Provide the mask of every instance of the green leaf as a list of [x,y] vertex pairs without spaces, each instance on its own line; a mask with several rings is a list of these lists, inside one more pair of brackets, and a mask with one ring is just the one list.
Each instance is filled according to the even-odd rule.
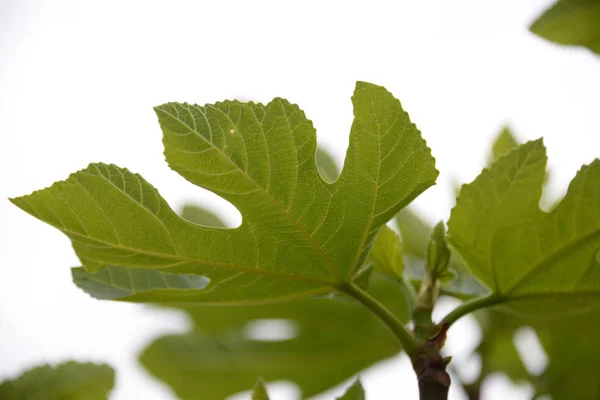
[[[188,274],[169,273],[151,269],[126,268],[118,267],[107,267],[93,274],[88,272],[83,267],[72,268],[73,283],[96,299],[138,302],[156,302],[168,304],[203,302],[211,302],[211,291],[205,290],[211,281],[203,276]],[[227,302],[219,293],[216,301],[223,303]],[[228,288],[227,282],[222,282],[222,289]],[[230,290],[235,290],[236,286],[232,285]]]
[[515,148],[519,145],[517,141],[508,127],[504,127],[493,142],[492,149],[491,160],[490,164],[495,161],[502,156],[509,152]]
[[395,221],[401,234],[404,252],[408,256],[420,259],[426,259],[427,246],[431,235],[432,227],[428,224],[414,211],[409,207],[400,211],[395,217]]
[[328,182],[334,182],[339,177],[340,173],[337,165],[329,153],[321,148],[317,148],[316,156],[317,166],[320,173],[323,178]]
[[566,45],[571,45],[584,46],[595,53],[600,54],[600,0],[560,0],[546,11],[530,26],[530,30],[534,33],[550,41]]
[[359,380],[357,379],[348,389],[343,396],[340,397],[336,400],[365,400],[365,393],[363,388]]
[[539,140],[527,143],[496,161],[491,168],[483,171],[472,183],[464,185],[449,221],[449,240],[468,264],[475,276],[491,289],[496,304],[505,303],[522,313],[543,314],[557,314],[561,312],[587,311],[600,305],[600,260],[598,256],[600,249],[600,161],[597,160],[581,169],[573,180],[563,201],[550,213],[541,212],[539,205],[546,164],[545,148]]
[[[219,400],[250,387],[258,376],[264,377],[265,381],[288,380],[298,384],[304,398],[315,395],[340,383],[376,362],[394,356],[400,350],[398,342],[390,331],[370,312],[363,306],[355,302],[339,302],[324,298],[313,298],[284,303],[238,307],[189,306],[184,308],[195,323],[195,329],[188,334],[163,336],[150,345],[141,355],[141,362],[150,373],[170,385],[181,399],[196,399]],[[387,306],[404,322],[408,320],[408,310],[402,294],[393,281],[375,273],[370,280],[368,289],[371,294]],[[279,341],[260,341],[247,336],[247,328],[250,323],[265,320],[282,320],[296,328],[298,335],[287,340]]]
[[554,399],[569,399],[594,400],[600,398],[600,387],[597,370],[600,348],[598,344],[598,338],[600,334],[600,312],[596,311],[590,314],[570,316],[559,320],[557,319],[536,321],[531,324],[536,330],[541,343],[551,362],[540,377],[536,385],[539,394],[549,394]]
[[[11,200],[20,208],[63,231],[69,238],[86,271],[92,274],[107,267],[141,268],[157,279],[163,277],[155,272],[206,276],[210,285],[201,288],[191,285],[150,290],[148,286],[127,300],[154,302],[178,302],[185,296],[188,302],[244,304],[287,300],[327,293],[351,280],[369,252],[373,240],[382,226],[402,208],[434,182],[438,173],[429,149],[397,99],[380,86],[358,82],[353,98],[355,116],[343,172],[337,181],[329,184],[320,177],[315,164],[316,138],[312,124],[298,107],[282,99],[275,99],[267,105],[229,101],[205,106],[171,103],[155,108],[164,134],[165,155],[170,166],[190,181],[223,197],[239,209],[243,217],[241,226],[234,229],[207,227],[189,222],[176,215],[156,190],[140,176],[113,165],[93,164],[46,189]],[[127,281],[117,281],[116,285],[131,291]]]
[[269,400],[269,397],[266,389],[262,380],[263,379],[259,379],[255,385],[253,391],[252,396],[252,400]]
[[373,261],[376,268],[383,273],[393,278],[403,279],[404,267],[404,263],[402,245],[398,236],[391,228],[384,226],[380,231],[373,246],[369,257]]
[[[353,98],[355,119],[351,129],[350,144],[341,176],[334,184],[327,184],[320,178],[314,164],[316,142],[314,129],[299,108],[279,98],[266,105],[250,103],[226,102],[202,107],[171,103],[156,108],[164,134],[165,154],[170,166],[190,181],[222,196],[237,207],[256,236],[261,238],[273,236],[286,239],[278,243],[269,243],[269,253],[279,249],[285,264],[323,279],[338,281],[347,279],[361,264],[377,231],[400,209],[435,181],[437,174],[429,150],[397,100],[382,87],[358,82]],[[306,257],[298,257],[292,249],[306,251]]]
[[208,210],[202,207],[196,205],[186,204],[183,209],[181,213],[181,217],[189,221],[200,225],[216,227],[224,228],[225,224],[220,217]]
[[108,365],[98,365],[90,363],[79,363],[71,361],[53,367],[48,365],[36,367],[25,372],[19,377],[13,380],[6,380],[0,384],[0,398],[7,400],[15,399],[42,400],[94,400],[107,399],[114,384],[114,371]]
[[[475,314],[482,329],[482,341],[476,350],[482,361],[481,373],[477,381],[480,385],[489,374],[501,372],[516,382],[529,381],[539,395],[547,394],[556,399],[571,399],[594,400],[600,397],[600,389],[597,378],[597,362],[600,352],[597,339],[600,334],[600,326],[597,322],[600,318],[600,312],[596,311],[590,314],[569,316],[558,319],[549,319],[531,318],[496,312],[492,310],[482,310]],[[524,366],[514,344],[514,335],[520,327],[530,327],[534,329],[550,362],[540,376],[530,375]]]
[[481,310],[475,314],[476,318],[481,328],[481,335],[482,339],[479,345],[475,351],[480,355],[481,361],[480,384],[488,376],[494,373],[504,373],[515,382],[525,380],[530,380],[530,376],[523,364],[514,343],[514,335],[517,329],[523,325],[524,319],[512,314],[503,313],[492,310]]

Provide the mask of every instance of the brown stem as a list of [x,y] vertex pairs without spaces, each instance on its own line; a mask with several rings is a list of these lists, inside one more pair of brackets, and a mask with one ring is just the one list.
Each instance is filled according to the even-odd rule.
[[448,326],[447,324],[442,324],[434,336],[425,341],[417,354],[413,359],[413,366],[418,378],[420,396],[420,400],[447,400],[451,379],[446,369],[452,357],[443,358],[440,354],[440,350],[444,343]]
[[420,394],[420,400],[447,400],[451,381],[450,376],[446,370],[447,360],[443,358],[438,354],[433,354],[419,359],[413,366],[418,377],[419,390]]

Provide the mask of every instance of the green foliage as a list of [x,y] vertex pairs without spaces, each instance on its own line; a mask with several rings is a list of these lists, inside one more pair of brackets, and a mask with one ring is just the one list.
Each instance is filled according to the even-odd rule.
[[539,205],[545,173],[546,158],[544,144],[539,140],[523,145],[500,158],[470,184],[464,185],[448,223],[450,242],[466,261],[474,275],[490,288],[497,301],[523,313],[556,315],[561,312],[583,312],[597,307],[600,299],[600,261],[597,256],[600,249],[600,160],[582,168],[573,180],[563,201],[550,213],[541,212]]
[[[141,362],[153,375],[169,384],[182,399],[192,399],[200,397],[209,400],[219,400],[249,387],[259,375],[267,381],[280,380],[290,380],[298,385],[304,397],[312,396],[340,383],[376,362],[395,355],[400,349],[397,340],[375,316],[358,303],[334,301],[326,298],[313,298],[284,303],[244,307],[224,306],[219,307],[203,306],[190,306],[184,308],[194,321],[195,329],[187,334],[164,336],[153,343],[141,354]],[[368,290],[397,315],[403,321],[408,321],[407,307],[403,296],[392,281],[378,274],[373,274],[369,282]],[[247,325],[266,320],[277,320],[284,321],[297,330],[295,337],[277,342],[256,340],[247,336]]]
[[398,236],[393,230],[386,226],[384,226],[380,231],[377,237],[370,254],[370,257],[377,269],[383,273],[393,278],[403,279],[404,273],[404,262],[402,244]]
[[542,344],[550,360],[548,367],[540,377],[537,387],[539,393],[551,395],[553,399],[574,398],[591,400],[600,398],[600,386],[598,380],[597,365],[600,354],[600,347],[597,339],[600,334],[600,312],[597,310],[592,313],[572,316],[560,319],[544,320],[536,321],[531,325],[536,329]]
[[[600,394],[593,362],[600,357],[600,348],[594,340],[600,334],[597,322],[600,317],[598,311],[581,315],[563,317],[559,319],[543,319],[520,316],[489,310],[481,310],[475,314],[482,331],[482,340],[475,351],[480,356],[482,363],[480,375],[474,383],[466,385],[466,389],[478,394],[483,380],[492,373],[504,373],[514,381],[528,381],[535,389],[538,395],[548,394],[557,399],[567,398],[596,399]],[[550,359],[550,363],[540,376],[533,376],[526,370],[516,349],[514,341],[515,333],[522,327],[532,327],[539,337],[543,348]],[[493,149],[493,156],[496,160],[519,145],[506,127],[494,142]]]
[[[503,372],[515,382],[524,381],[531,383],[538,395],[548,394],[554,399],[562,399],[575,398],[585,400],[594,400],[600,397],[600,388],[598,384],[596,367],[600,349],[596,340],[600,332],[600,327],[597,322],[600,318],[600,312],[596,311],[588,314],[563,317],[559,319],[541,319],[522,317],[488,310],[476,314],[482,330],[482,341],[476,350],[482,361],[481,374],[477,381],[478,387],[489,374]],[[550,361],[546,369],[538,376],[530,374],[524,366],[514,344],[514,336],[518,329],[524,327],[530,327],[535,330]]]
[[409,207],[407,207],[399,212],[394,219],[401,233],[401,237],[404,253],[407,256],[419,259],[426,259],[427,244],[431,234],[432,228],[426,223]]
[[490,164],[497,160],[499,158],[518,146],[519,145],[517,141],[508,127],[504,127],[497,136],[492,145],[492,151],[490,157]]
[[71,361],[53,367],[48,365],[40,366],[30,369],[14,380],[6,380],[0,384],[0,398],[6,400],[26,399],[31,400],[106,400],[114,384],[114,371],[108,365],[97,365],[90,363],[79,363]]
[[[381,227],[403,207],[434,182],[438,174],[430,151],[398,101],[382,87],[358,82],[353,98],[355,116],[344,169],[337,182],[327,183],[320,177],[315,164],[316,138],[312,124],[298,107],[282,99],[275,99],[267,105],[229,101],[205,106],[171,103],[155,108],[164,134],[165,156],[170,166],[193,183],[212,191],[229,201],[242,212],[243,224],[234,230],[192,224],[177,216],[153,187],[138,175],[113,165],[93,164],[46,189],[12,200],[17,206],[64,232],[71,240],[85,270],[76,270],[75,281],[94,296],[141,302],[235,304],[280,301],[326,293],[352,280],[368,253],[372,242]],[[211,280],[209,285],[191,279],[154,288],[144,285],[138,287],[126,280],[132,272],[106,268],[141,268],[140,277],[157,280],[170,277],[156,272],[204,276]],[[88,276],[104,269],[100,277]]]
[[[481,310],[476,313],[477,321],[482,331],[482,340],[475,352],[480,356],[482,363],[480,375],[475,382],[463,386],[475,398],[479,397],[482,383],[487,376],[494,373],[503,373],[516,382],[530,382],[538,395],[549,394],[555,399],[572,398],[591,400],[598,398],[600,389],[597,384],[597,374],[593,362],[600,357],[600,348],[594,339],[600,335],[598,322],[600,315],[597,310],[592,313],[548,319],[522,316],[518,316],[513,313],[502,313],[500,308],[492,310]],[[540,376],[531,375],[525,367],[515,347],[514,336],[518,329],[524,327],[532,327],[539,337],[543,348],[550,359],[550,363]],[[426,223],[414,212],[404,208],[396,218],[404,239],[412,232],[417,232],[410,236],[412,252],[410,254],[417,263],[425,264],[426,247],[429,240],[427,232],[431,232],[433,228]],[[508,128],[504,128],[493,143],[492,161],[501,157],[519,145]],[[404,252],[408,253],[406,240],[404,242]],[[454,267],[461,271],[460,266],[455,263]],[[550,303],[548,309],[553,310]],[[462,274],[457,279],[462,280]]]
[[365,400],[365,395],[364,390],[359,380],[356,380],[348,389],[345,394],[341,397],[340,397],[336,400]]
[[534,33],[550,41],[566,45],[572,45],[583,46],[600,55],[600,0],[559,0],[552,7],[547,10],[531,25],[530,30]]
[[220,217],[209,211],[199,206],[190,204],[186,204],[183,208],[181,213],[181,217],[189,221],[200,225],[216,227],[220,228],[224,228],[225,224]]
[[512,314],[493,311],[483,310],[475,314],[481,330],[482,339],[475,352],[480,355],[482,363],[479,381],[480,385],[488,375],[495,373],[504,373],[515,382],[530,379],[529,374],[525,368],[518,353],[514,343],[514,335],[527,319],[517,317]]
[[415,335],[423,337],[424,330],[429,331],[433,322],[431,319],[432,312],[438,297],[441,283],[451,281],[455,275],[448,270],[451,255],[446,240],[446,235],[444,223],[440,222],[434,228],[428,244],[423,277],[416,300],[416,308],[413,313],[413,319],[415,323]]
[[[335,301],[325,298],[313,298],[278,304],[237,307],[188,306],[183,308],[194,322],[194,329],[187,334],[166,336],[158,339],[143,352],[141,358],[142,364],[155,376],[170,385],[181,398],[221,399],[244,389],[259,375],[269,380],[290,380],[297,384],[305,396],[313,395],[336,385],[374,363],[397,354],[400,349],[396,340],[374,315],[355,302]],[[395,313],[401,321],[409,321],[408,309],[402,294],[391,280],[375,272],[370,272],[364,288]],[[283,321],[296,330],[295,336],[286,340],[270,342],[257,340],[247,335],[248,326],[258,321]],[[185,206],[181,217],[200,224],[219,218],[208,211],[197,212],[198,207]],[[320,379],[313,379],[317,372]],[[372,249],[379,247],[377,241]]]
[[[266,105],[228,101],[204,106],[170,103],[156,108],[169,165],[188,180],[230,201],[244,216],[240,227],[227,229],[219,217],[201,207],[188,205],[179,217],[153,187],[140,176],[113,165],[93,164],[44,190],[11,200],[19,207],[68,235],[83,266],[72,269],[73,281],[91,296],[101,299],[162,304],[184,310],[195,323],[190,333],[160,337],[143,350],[139,360],[151,374],[168,384],[182,399],[221,399],[250,387],[260,375],[267,381],[286,380],[297,383],[304,397],[315,395],[350,378],[371,365],[398,353],[403,347],[413,361],[438,360],[447,327],[462,315],[486,307],[499,305],[522,316],[486,311],[477,314],[485,336],[477,350],[484,362],[478,385],[488,374],[501,370],[514,379],[528,379],[539,393],[561,398],[574,392],[591,399],[598,394],[591,372],[599,355],[593,342],[586,339],[568,351],[573,325],[596,332],[589,319],[598,316],[600,292],[600,160],[580,169],[562,202],[549,213],[538,208],[546,172],[545,148],[540,140],[519,146],[507,127],[494,143],[490,165],[471,183],[463,186],[450,216],[447,235],[443,221],[433,228],[405,206],[434,182],[438,173],[429,149],[397,99],[382,87],[358,82],[353,98],[354,118],[344,168],[340,174],[331,156],[316,147],[315,129],[299,108],[278,97]],[[512,341],[515,330],[523,326],[534,327],[553,362],[541,376],[531,376],[522,365]],[[248,334],[249,325],[276,319],[294,328],[291,337],[269,342]],[[438,324],[430,319],[439,292],[467,300]],[[556,320],[536,320],[528,317],[590,312],[594,314],[569,316],[574,325],[559,324]],[[340,399],[365,399],[364,391],[357,380]],[[269,399],[261,380],[255,386],[253,399]],[[394,217],[401,237],[385,224]],[[416,333],[406,330],[411,314]],[[3,391],[20,386],[12,383],[0,386]],[[59,371],[44,366],[42,375]],[[77,380],[86,366],[70,377]]]
[[[427,252],[434,227],[425,222],[417,213],[408,207],[400,211],[394,219],[401,233],[405,263],[405,276],[418,288],[426,272],[427,266]],[[451,294],[455,297],[464,300],[486,294],[487,290],[476,280],[464,266],[459,256],[454,253],[453,248],[449,248],[451,255],[449,264],[440,283],[442,293]]]

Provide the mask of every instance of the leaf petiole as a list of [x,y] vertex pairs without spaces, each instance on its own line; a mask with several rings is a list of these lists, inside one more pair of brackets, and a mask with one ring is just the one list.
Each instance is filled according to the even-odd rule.
[[491,307],[497,305],[506,301],[506,298],[504,296],[497,294],[491,294],[484,297],[479,297],[461,304],[443,318],[440,324],[446,323],[450,326],[464,315],[468,314],[480,309],[485,308]]
[[349,282],[338,288],[339,290],[357,300],[379,317],[397,337],[407,354],[412,357],[417,350],[418,346],[415,339],[401,321],[400,322],[393,313],[368,293],[352,282]]

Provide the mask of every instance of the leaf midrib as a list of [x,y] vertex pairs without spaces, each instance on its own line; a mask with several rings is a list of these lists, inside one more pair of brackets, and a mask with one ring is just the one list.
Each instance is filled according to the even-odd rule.
[[[463,305],[470,303],[474,305],[467,312],[472,312],[484,308],[489,308],[509,303],[521,302],[529,300],[541,300],[551,298],[555,299],[564,298],[572,298],[577,299],[583,297],[600,298],[600,290],[591,291],[587,290],[586,291],[572,292],[559,291],[547,292],[538,292],[517,294],[512,296],[508,293],[501,293],[493,292],[486,296],[473,298]],[[467,307],[464,307],[465,312],[460,314],[461,316],[466,314]],[[454,310],[461,310],[461,307]]]
[[[377,171],[375,183],[375,190],[373,194],[373,201],[371,206],[371,210],[369,214],[369,218],[362,235],[362,238],[354,257],[347,278],[348,280],[353,275],[356,269],[358,261],[365,245],[374,217],[380,187],[379,182],[381,170],[381,163],[377,161]],[[376,121],[377,128],[378,156],[378,160],[381,160],[381,130],[378,116],[372,98],[370,102]]]
[[532,279],[545,267],[561,257],[563,255],[587,240],[592,239],[597,235],[600,235],[600,227],[584,235],[560,248],[549,256],[547,257],[536,265],[524,275],[514,284],[506,290],[506,294],[513,292],[524,284]]
[[[167,111],[161,108],[161,110],[176,120],[192,132],[198,137],[205,142],[226,159],[237,170],[252,184],[273,204],[279,209],[281,214],[303,235],[326,263],[331,272],[338,280],[337,284],[343,283],[343,280],[338,269],[333,263],[333,261],[320,245],[303,226],[299,224],[296,220],[282,204],[260,185],[248,174],[235,163],[220,149],[201,135],[198,131],[187,124],[178,117]],[[208,119],[200,106],[196,107],[207,123],[210,126]],[[239,132],[239,130],[236,124],[229,120]],[[215,107],[215,110],[222,113],[223,112]],[[229,118],[229,115],[224,115]]]

